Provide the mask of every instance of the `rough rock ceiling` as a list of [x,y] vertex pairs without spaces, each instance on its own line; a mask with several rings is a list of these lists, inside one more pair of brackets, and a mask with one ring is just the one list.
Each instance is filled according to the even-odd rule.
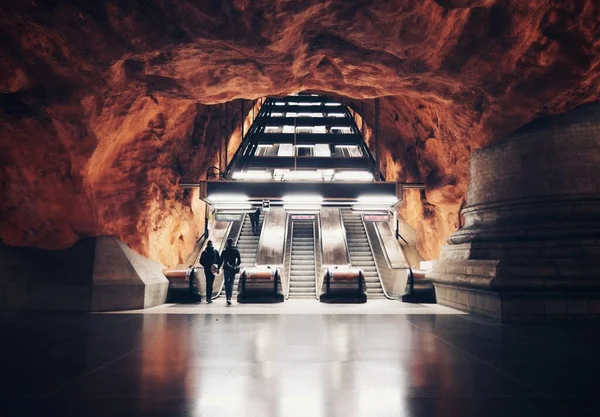
[[[311,90],[343,96],[358,110],[361,100],[382,97],[382,134],[385,144],[387,177],[427,182],[427,204],[411,192],[402,213],[418,230],[421,252],[427,257],[436,257],[443,239],[458,226],[458,210],[465,195],[467,162],[471,151],[501,137],[542,114],[563,112],[581,103],[598,100],[600,89],[600,2],[593,0],[551,0],[241,1],[132,0],[128,1],[46,0],[5,0],[0,7],[0,236],[8,244],[55,248],[66,247],[85,235],[115,234],[141,253],[169,265],[181,261],[193,245],[201,225],[202,209],[176,184],[199,177],[215,159],[217,138],[233,133],[224,123],[224,102]],[[229,104],[229,116],[240,121],[239,102]],[[372,121],[372,105],[366,101],[365,119]]]

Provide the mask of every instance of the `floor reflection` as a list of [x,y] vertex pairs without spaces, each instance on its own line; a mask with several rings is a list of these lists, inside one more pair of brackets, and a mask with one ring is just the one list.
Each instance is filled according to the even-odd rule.
[[[600,369],[594,348],[600,348],[600,338],[594,327],[536,330],[471,320],[469,316],[399,315],[295,315],[253,314],[153,315],[98,316],[94,318],[59,316],[42,326],[32,318],[23,319],[21,327],[14,327],[14,318],[4,324],[0,319],[0,337],[22,346],[3,346],[5,372],[12,377],[3,381],[0,399],[5,415],[82,415],[259,416],[263,417],[312,416],[372,416],[567,415],[583,415],[594,410],[594,394],[600,387],[595,377]],[[573,388],[560,390],[555,387],[565,384]]]

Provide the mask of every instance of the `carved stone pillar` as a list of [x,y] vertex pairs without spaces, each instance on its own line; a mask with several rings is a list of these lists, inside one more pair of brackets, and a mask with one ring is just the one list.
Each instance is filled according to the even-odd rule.
[[463,211],[466,224],[448,239],[448,245],[443,248],[441,258],[427,276],[434,282],[438,303],[508,321],[527,321],[600,318],[600,103],[581,107],[563,115],[540,120],[521,129],[505,140],[473,153],[471,158],[466,206]]

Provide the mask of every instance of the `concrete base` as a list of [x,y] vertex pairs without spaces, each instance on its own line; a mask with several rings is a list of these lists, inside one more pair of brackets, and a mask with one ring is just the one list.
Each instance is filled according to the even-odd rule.
[[143,257],[132,250],[115,237],[106,236],[86,239],[65,250],[52,251],[28,248],[22,248],[0,245],[0,310],[76,311],[81,312],[138,309],[155,306],[165,302],[169,283],[162,273],[163,265]]
[[483,315],[506,322],[549,322],[570,320],[577,321],[600,320],[600,293],[593,294],[585,293],[572,293],[567,296],[563,293],[550,293],[542,294],[538,293],[512,292],[503,293],[492,291],[486,291],[478,289],[436,284],[435,287],[438,303],[464,311]]
[[[433,268],[426,276],[434,282],[437,303],[465,311],[480,314],[507,322],[523,321],[527,322],[534,321],[578,320],[600,319],[600,282],[597,278],[600,274],[600,265],[592,259],[557,258],[558,253],[570,255],[568,247],[576,247],[579,251],[586,246],[588,253],[598,249],[594,240],[579,239],[576,246],[572,246],[573,242],[535,242],[469,243],[445,246],[443,253],[444,259],[434,263]],[[490,253],[499,254],[503,259],[476,259]],[[523,259],[517,255],[530,255]]]

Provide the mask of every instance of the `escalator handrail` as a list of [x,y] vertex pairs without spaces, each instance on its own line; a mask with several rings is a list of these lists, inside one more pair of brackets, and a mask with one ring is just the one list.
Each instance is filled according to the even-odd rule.
[[286,289],[285,290],[285,299],[289,298],[290,287],[291,277],[292,257],[293,247],[293,230],[294,228],[293,221],[288,221],[290,222],[286,222],[288,229],[287,233],[290,233],[290,253],[288,261]]
[[318,253],[318,251],[322,250],[321,235],[321,231],[320,216],[316,215],[313,224],[313,231],[314,251],[315,251],[314,255],[315,263],[314,261],[315,277],[315,297],[318,301],[320,292],[319,285],[319,278],[322,273],[322,252]]
[[[371,239],[365,225],[362,215],[360,215],[362,225],[366,235],[369,246],[375,265],[377,272],[378,278],[383,292],[385,297],[389,299],[395,299],[387,292],[382,279],[381,274],[380,268],[375,257],[375,254],[371,240]],[[382,249],[383,254],[386,261],[388,267],[392,270],[391,264],[387,255],[386,251]],[[380,246],[383,249],[383,246],[377,229],[374,224],[373,226],[376,234],[379,240]]]
[[[241,223],[241,227],[240,227],[238,232],[234,239],[234,246],[237,246],[238,241],[247,215],[245,212],[242,217]],[[220,287],[213,296],[212,299],[215,299],[219,297],[222,292],[224,288],[224,280],[225,282],[224,278],[222,283]],[[226,246],[227,239],[229,238],[229,234],[231,229],[232,226],[233,228],[233,222],[231,222],[230,227],[227,233],[227,237],[224,241],[223,245]],[[221,254],[224,248],[223,249],[222,247],[220,252]]]

